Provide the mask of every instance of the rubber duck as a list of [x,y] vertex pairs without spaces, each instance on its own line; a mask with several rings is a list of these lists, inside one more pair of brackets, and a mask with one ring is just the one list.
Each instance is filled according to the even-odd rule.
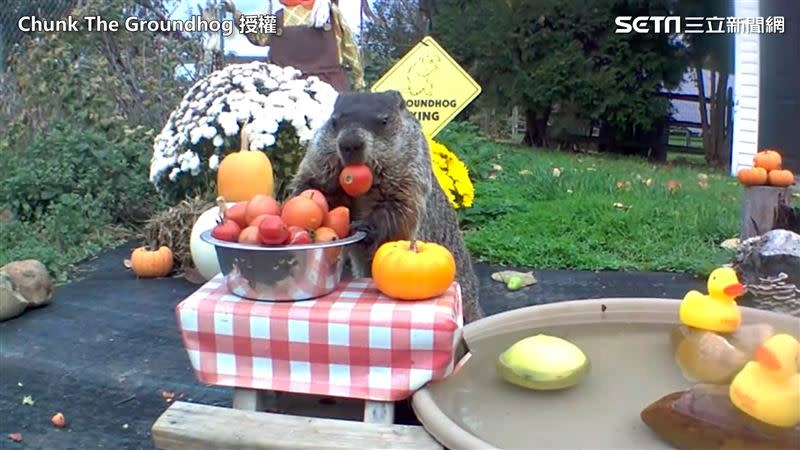
[[731,401],[739,410],[760,421],[778,427],[793,427],[800,423],[800,376],[797,372],[800,355],[800,342],[789,334],[777,334],[761,344],[755,353],[755,361],[750,361],[734,378],[729,387],[729,396]]
[[720,267],[711,272],[707,282],[708,295],[704,294],[696,290],[689,291],[684,297],[680,305],[679,312],[680,321],[685,325],[705,330],[723,333],[731,333],[737,330],[741,323],[741,313],[734,299],[745,292],[745,286],[739,282],[736,272],[732,268]]

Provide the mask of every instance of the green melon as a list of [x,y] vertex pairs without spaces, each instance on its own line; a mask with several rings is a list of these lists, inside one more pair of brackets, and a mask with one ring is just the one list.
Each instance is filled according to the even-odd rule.
[[502,378],[511,383],[528,389],[539,390],[555,390],[568,388],[574,386],[586,376],[590,368],[590,361],[580,348],[568,341],[557,337],[540,334],[520,340],[512,345],[500,355],[497,361],[497,369]]

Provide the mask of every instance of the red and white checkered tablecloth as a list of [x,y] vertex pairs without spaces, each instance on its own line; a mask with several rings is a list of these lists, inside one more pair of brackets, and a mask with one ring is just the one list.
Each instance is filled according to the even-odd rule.
[[441,379],[453,372],[454,349],[460,338],[463,324],[460,287],[455,282],[444,295],[431,300],[410,302],[392,300],[380,294],[369,279],[345,280],[334,293],[313,300],[294,302],[268,302],[247,300],[230,294],[222,275],[218,275],[176,306],[176,313],[184,344],[198,379],[203,383],[235,387],[353,398],[377,401],[394,401],[407,398],[429,381]]

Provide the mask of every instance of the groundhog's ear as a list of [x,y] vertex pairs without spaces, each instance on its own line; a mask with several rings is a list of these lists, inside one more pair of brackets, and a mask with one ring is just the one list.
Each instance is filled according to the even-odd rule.
[[400,92],[396,90],[390,90],[386,91],[386,95],[390,96],[396,104],[396,108],[399,110],[405,110],[406,106],[405,100]]

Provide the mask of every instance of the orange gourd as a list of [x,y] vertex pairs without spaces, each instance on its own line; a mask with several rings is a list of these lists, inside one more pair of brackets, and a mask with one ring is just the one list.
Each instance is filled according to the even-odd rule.
[[173,252],[169,247],[161,246],[157,249],[153,246],[145,246],[137,248],[132,252],[130,260],[131,268],[138,277],[145,278],[152,278],[163,277],[170,273],[173,267]]
[[420,300],[429,299],[443,294],[453,283],[456,273],[456,266],[454,258],[449,250],[440,244],[429,242],[400,240],[385,243],[379,247],[374,256],[372,264],[372,275],[374,283],[379,291],[390,298],[401,300]]
[[762,185],[766,184],[768,175],[767,171],[763,168],[759,167],[754,167],[752,168],[744,168],[739,170],[737,177],[741,184],[747,186],[753,186]]
[[767,172],[781,169],[782,163],[782,157],[778,151],[771,149],[764,149],[756,154],[754,158],[754,166],[765,169]]
[[768,172],[768,178],[767,183],[772,186],[781,187],[787,187],[792,185],[795,181],[794,175],[791,171],[787,170],[772,170]]
[[257,150],[249,151],[249,144],[244,125],[241,132],[241,150],[226,155],[219,165],[216,178],[218,195],[224,197],[226,201],[233,202],[248,201],[258,194],[273,196],[274,182],[271,162],[265,153]]

